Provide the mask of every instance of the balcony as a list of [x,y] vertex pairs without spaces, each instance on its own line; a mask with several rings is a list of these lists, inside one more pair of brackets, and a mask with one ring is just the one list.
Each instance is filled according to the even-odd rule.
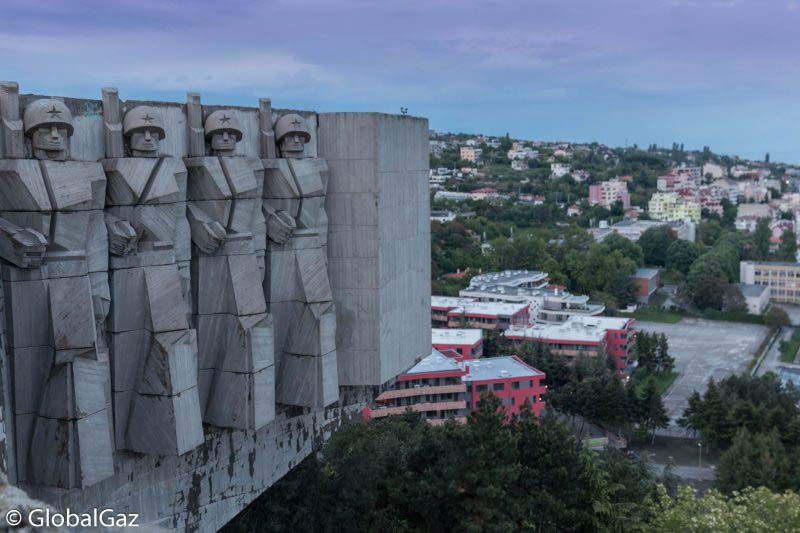
[[390,390],[383,393],[376,398],[376,402],[381,402],[396,399],[435,394],[462,393],[466,393],[466,385],[462,383],[454,385],[430,386],[413,387],[405,389]]
[[466,409],[466,400],[458,400],[460,401],[438,402],[427,402],[406,406],[377,408],[372,411],[371,416],[377,418],[394,415],[402,415],[409,409],[413,412],[422,412]]

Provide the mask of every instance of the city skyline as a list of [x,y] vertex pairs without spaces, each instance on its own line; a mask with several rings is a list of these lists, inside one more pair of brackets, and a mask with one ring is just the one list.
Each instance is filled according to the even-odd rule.
[[2,32],[3,78],[20,82],[21,91],[95,98],[98,85],[118,86],[122,98],[182,100],[188,90],[201,92],[206,103],[225,101],[254,106],[259,96],[270,96],[277,107],[336,111],[345,109],[376,110],[393,113],[406,106],[412,115],[428,117],[433,130],[462,131],[540,140],[596,141],[612,146],[684,143],[688,150],[708,145],[714,152],[761,160],[768,151],[773,161],[800,163],[800,148],[795,147],[800,108],[793,95],[800,73],[792,60],[800,42],[794,30],[800,17],[800,1],[757,2],[745,0],[677,0],[602,2],[456,2],[448,0],[397,4],[351,0],[332,4],[318,0],[229,3],[122,1],[111,12],[98,0],[75,6],[63,1],[39,5],[13,0],[4,5],[6,23]]

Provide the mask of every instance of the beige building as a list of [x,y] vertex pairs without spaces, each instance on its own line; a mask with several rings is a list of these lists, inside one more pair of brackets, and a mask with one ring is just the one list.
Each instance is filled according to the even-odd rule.
[[800,303],[800,263],[782,262],[741,261],[740,266],[740,282],[744,284],[765,286],[769,287],[770,298],[771,302],[788,303]]
[[697,202],[683,198],[673,192],[661,192],[653,194],[649,202],[649,210],[651,218],[655,220],[666,221],[681,221],[687,218],[698,224],[701,218],[701,207]]
[[461,146],[460,149],[460,159],[466,161],[476,163],[480,162],[482,154],[482,149],[472,147],[468,146]]

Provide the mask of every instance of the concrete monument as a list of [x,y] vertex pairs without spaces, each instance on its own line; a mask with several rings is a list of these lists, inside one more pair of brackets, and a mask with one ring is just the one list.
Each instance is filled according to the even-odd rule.
[[[181,158],[159,156],[159,141],[166,137],[158,109],[150,106],[137,106],[128,110],[120,122],[121,111],[116,89],[103,90],[103,109],[107,159],[102,160],[107,179],[105,220],[109,235],[111,308],[108,320],[113,388],[116,447],[141,453],[180,455],[204,442],[197,382],[197,337],[189,322],[191,314],[183,295],[179,264],[188,264],[190,257],[190,234],[186,214],[186,169]],[[125,157],[123,137],[128,140],[130,157]]]
[[[204,422],[215,426],[243,429],[259,429],[274,418],[275,387],[272,320],[267,310],[263,292],[254,288],[262,285],[265,229],[260,202],[263,185],[263,166],[259,159],[236,154],[236,147],[244,133],[234,110],[221,109],[210,112],[201,128],[202,110],[198,96],[190,93],[187,107],[189,130],[190,152],[185,161],[188,172],[188,217],[193,245],[191,275],[194,323],[198,333],[200,395]],[[204,142],[198,137],[202,131]],[[206,156],[206,146],[211,155]]]
[[[279,117],[274,126],[274,137],[278,144],[280,158],[264,158],[265,176],[263,209],[266,220],[268,244],[265,292],[275,323],[276,379],[276,400],[280,403],[310,407],[328,406],[339,398],[335,339],[336,317],[330,285],[326,249],[328,227],[324,204],[329,175],[325,159],[304,156],[305,144],[311,140],[312,133],[305,119],[300,114],[290,113]],[[260,108],[262,115],[270,113],[263,104]],[[269,148],[268,141],[261,145]],[[261,124],[271,121],[262,119]]]
[[[108,310],[108,242],[103,216],[106,181],[101,164],[70,160],[70,137],[73,133],[72,113],[60,99],[37,99],[26,106],[22,124],[19,120],[18,90],[16,84],[4,83],[0,95],[4,144],[3,158],[0,162],[0,249],[5,307],[7,356],[10,361],[17,478],[36,484],[66,488],[86,487],[114,474],[108,353],[103,337],[103,323]],[[27,148],[21,137],[23,130],[31,145]],[[25,157],[26,147],[32,158]]]

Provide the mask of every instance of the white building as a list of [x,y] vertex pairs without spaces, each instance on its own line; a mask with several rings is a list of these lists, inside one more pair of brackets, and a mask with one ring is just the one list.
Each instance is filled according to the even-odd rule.
[[555,162],[550,164],[551,170],[551,178],[556,179],[560,178],[570,173],[571,169],[570,165],[562,163],[557,163]]
[[471,193],[460,192],[454,191],[437,191],[434,196],[434,200],[450,200],[459,202],[472,199]]

